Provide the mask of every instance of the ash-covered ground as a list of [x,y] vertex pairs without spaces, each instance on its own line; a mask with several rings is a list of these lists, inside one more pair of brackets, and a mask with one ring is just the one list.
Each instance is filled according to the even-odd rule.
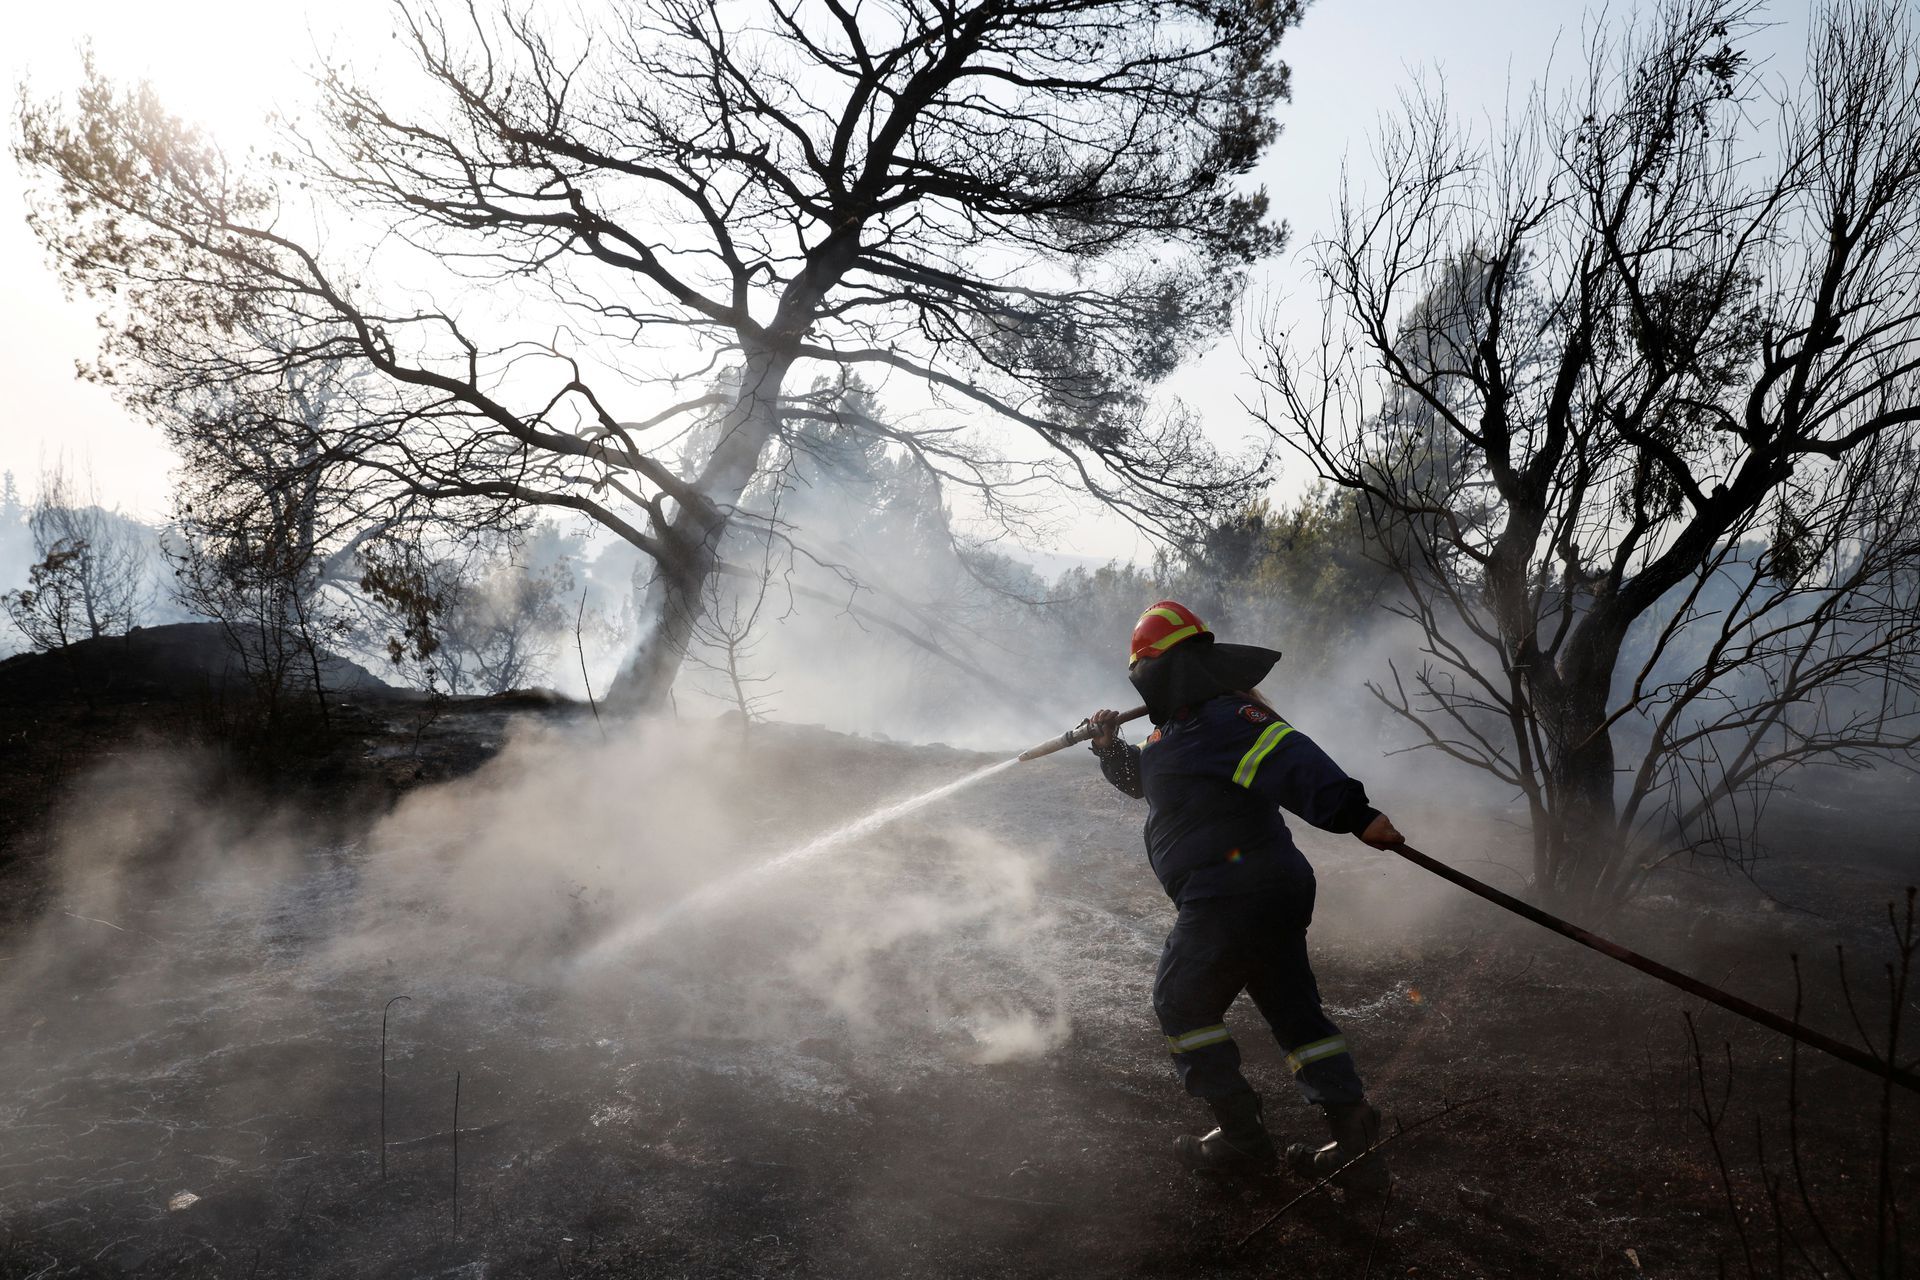
[[[1466,1099],[1483,1099],[1393,1143],[1394,1196],[1363,1214],[1322,1193],[1241,1241],[1304,1187],[1286,1178],[1216,1182],[1177,1169],[1170,1138],[1205,1121],[1176,1085],[1148,1005],[1152,967],[1171,913],[1140,852],[1140,806],[1106,786],[1081,750],[1017,767],[659,929],[610,959],[593,952],[607,935],[881,805],[965,775],[998,757],[789,727],[666,721],[601,729],[590,717],[486,708],[419,724],[368,717],[362,759],[428,777],[365,821],[291,802],[210,803],[193,755],[131,746],[72,770],[29,869],[33,904],[0,939],[0,1276],[815,1276],[1182,1275],[1607,1276],[1745,1274],[1735,1216],[1757,1238],[1770,1186],[1757,1163],[1756,1116],[1774,1169],[1789,1080],[1787,1045],[1339,837],[1301,833],[1322,885],[1313,939],[1323,991],[1383,1109],[1407,1124]],[[1809,1022],[1850,1033],[1833,978],[1833,944],[1849,947],[1857,1000],[1884,1023],[1885,906],[1915,874],[1910,854],[1859,834],[1920,816],[1910,793],[1805,799],[1797,845],[1768,867],[1765,888],[1676,874],[1605,928],[1664,959],[1783,1010],[1794,1004],[1790,953],[1801,953]],[[1843,1250],[1871,1251],[1879,1090],[1854,1069],[1801,1055],[1796,1126],[1806,1196]],[[1510,888],[1523,837],[1498,816],[1380,798],[1418,844]],[[1245,1002],[1230,1016],[1281,1141],[1320,1135]],[[1732,1090],[1722,1136],[1733,1207],[1705,1133],[1682,1009],[1701,1026],[1709,1102]],[[1910,1139],[1893,1173],[1905,1206],[1920,1182]],[[385,1177],[380,1150],[382,1012],[388,1013]],[[441,779],[420,760],[479,766]]]

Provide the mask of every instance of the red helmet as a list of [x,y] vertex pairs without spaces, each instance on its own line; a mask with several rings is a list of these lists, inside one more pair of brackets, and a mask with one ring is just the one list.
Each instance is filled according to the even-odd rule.
[[1208,627],[1191,611],[1175,601],[1160,601],[1151,606],[1142,614],[1133,631],[1130,644],[1130,663],[1161,655],[1177,644],[1198,635],[1208,634]]

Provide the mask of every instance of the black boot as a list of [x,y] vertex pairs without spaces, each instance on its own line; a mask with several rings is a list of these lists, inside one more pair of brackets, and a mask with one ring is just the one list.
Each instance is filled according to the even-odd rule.
[[1351,1197],[1384,1195],[1392,1183],[1386,1162],[1379,1152],[1369,1150],[1380,1140],[1381,1120],[1379,1112],[1364,1100],[1354,1103],[1327,1105],[1323,1110],[1333,1141],[1317,1149],[1301,1143],[1291,1144],[1286,1153],[1288,1167],[1299,1176],[1317,1181],[1347,1166],[1334,1179],[1334,1185],[1342,1188]]
[[1203,1136],[1181,1135],[1175,1139],[1177,1156],[1189,1170],[1229,1173],[1254,1173],[1270,1171],[1278,1165],[1277,1152],[1262,1122],[1262,1104],[1258,1095],[1251,1091],[1208,1102],[1220,1126]]

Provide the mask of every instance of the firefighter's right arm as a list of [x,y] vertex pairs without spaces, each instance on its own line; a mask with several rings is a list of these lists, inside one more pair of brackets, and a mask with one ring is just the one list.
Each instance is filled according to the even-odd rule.
[[1095,731],[1089,742],[1090,748],[1100,760],[1103,776],[1118,789],[1135,798],[1144,798],[1139,765],[1139,748],[1120,739],[1117,722],[1121,713],[1104,708],[1088,718],[1088,722]]
[[1404,842],[1404,837],[1387,816],[1372,805],[1361,782],[1349,777],[1318,745],[1277,717],[1261,733],[1236,767],[1235,782],[1265,795],[1322,830],[1351,834],[1373,847],[1389,851]]
[[1235,723],[1231,727],[1242,732],[1224,736],[1228,756],[1246,747],[1233,764],[1233,783],[1253,791],[1322,830],[1367,838],[1366,834],[1382,815],[1369,801],[1364,785],[1346,774],[1318,745],[1283,719],[1260,708],[1240,718],[1251,722],[1255,730]]

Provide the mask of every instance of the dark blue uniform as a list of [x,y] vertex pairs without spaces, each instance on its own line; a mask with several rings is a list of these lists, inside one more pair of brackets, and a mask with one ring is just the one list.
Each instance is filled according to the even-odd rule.
[[1361,783],[1347,776],[1318,746],[1265,706],[1231,693],[1209,699],[1166,720],[1141,747],[1118,742],[1100,754],[1103,773],[1117,788],[1150,802],[1145,832],[1149,862],[1179,911],[1161,958],[1153,993],[1154,1006],[1184,1087],[1195,1096],[1215,1102],[1251,1090],[1239,1069],[1241,1055],[1223,1021],[1228,1007],[1244,989],[1274,1032],[1308,1103],[1337,1105],[1361,1100],[1363,1088],[1340,1030],[1323,1012],[1305,946],[1316,890],[1312,868],[1297,848],[1279,811],[1282,807],[1325,831],[1360,832],[1376,815]]

